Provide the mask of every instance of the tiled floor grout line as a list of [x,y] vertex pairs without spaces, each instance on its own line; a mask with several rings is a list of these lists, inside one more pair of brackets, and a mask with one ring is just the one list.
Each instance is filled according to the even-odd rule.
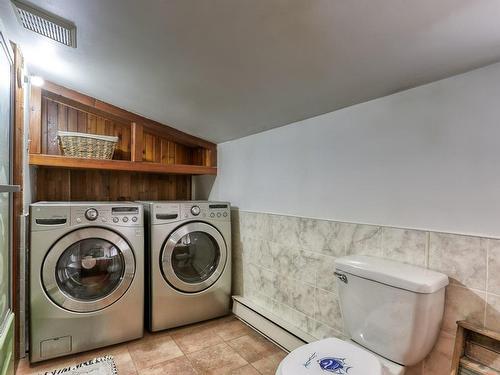
[[128,354],[133,364],[136,374],[139,374],[139,371],[135,362],[134,358],[133,358],[131,353],[130,352],[128,343],[124,344],[126,351]]
[[[200,374],[200,373],[197,368],[196,368],[191,360],[183,350],[179,347],[179,349],[180,349],[182,353],[183,352],[186,359],[189,363],[196,374]],[[175,343],[175,340],[174,341]]]
[[259,374],[263,375],[262,372],[259,371],[253,364],[254,363],[250,363],[250,366],[256,370]]

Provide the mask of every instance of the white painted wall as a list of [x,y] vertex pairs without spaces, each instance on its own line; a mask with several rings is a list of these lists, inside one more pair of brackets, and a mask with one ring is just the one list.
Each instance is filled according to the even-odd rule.
[[[354,222],[500,237],[500,64],[496,64],[437,82],[254,135],[228,142],[219,145],[219,173],[209,195],[210,199],[227,200],[239,209]],[[205,178],[197,191],[206,191],[208,182]]]

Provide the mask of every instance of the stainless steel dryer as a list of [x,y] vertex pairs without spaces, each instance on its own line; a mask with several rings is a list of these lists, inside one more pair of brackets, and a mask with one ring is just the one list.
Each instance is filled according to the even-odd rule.
[[147,267],[148,325],[151,332],[197,322],[224,315],[229,313],[231,289],[231,240],[230,205],[226,202],[215,202],[197,201],[195,202],[144,202],[147,226],[147,244],[148,262]]
[[40,202],[30,206],[31,224],[30,268],[30,361],[34,362],[109,345],[142,337],[143,333],[144,279],[144,239],[143,206],[137,203],[69,202]]

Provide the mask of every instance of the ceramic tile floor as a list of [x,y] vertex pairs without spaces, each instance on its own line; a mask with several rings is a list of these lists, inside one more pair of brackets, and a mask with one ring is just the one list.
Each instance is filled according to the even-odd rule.
[[30,367],[26,359],[20,361],[16,373],[20,375],[42,374],[46,371],[76,364],[95,357],[106,355],[113,355],[117,366],[119,375],[190,375],[213,374],[222,375],[226,374],[237,375],[274,375],[279,362],[285,357],[285,352],[262,336],[232,316],[153,334],[147,332],[142,339],[101,349],[48,361]]

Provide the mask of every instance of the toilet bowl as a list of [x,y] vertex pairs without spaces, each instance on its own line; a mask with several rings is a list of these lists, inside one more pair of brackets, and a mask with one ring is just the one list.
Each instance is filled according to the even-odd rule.
[[364,256],[348,256],[336,260],[336,268],[334,273],[337,278],[338,301],[341,309],[345,331],[351,340],[345,341],[335,338],[329,338],[313,342],[295,349],[286,356],[280,364],[276,375],[346,374],[351,375],[402,375],[405,371],[405,367],[415,365],[424,359],[431,350],[439,335],[444,309],[444,294],[448,279],[447,275],[419,267],[379,258]]

